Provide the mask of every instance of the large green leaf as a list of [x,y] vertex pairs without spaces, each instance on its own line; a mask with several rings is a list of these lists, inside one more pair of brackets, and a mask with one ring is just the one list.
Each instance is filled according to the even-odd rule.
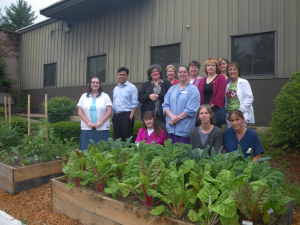
[[208,208],[222,216],[231,218],[235,215],[237,210],[235,202],[233,201],[231,197],[229,197],[216,206],[212,205],[209,205]]
[[167,210],[164,205],[159,205],[161,206],[157,206],[155,209],[151,210],[151,214],[155,215],[156,216],[161,214],[162,213],[167,211]]

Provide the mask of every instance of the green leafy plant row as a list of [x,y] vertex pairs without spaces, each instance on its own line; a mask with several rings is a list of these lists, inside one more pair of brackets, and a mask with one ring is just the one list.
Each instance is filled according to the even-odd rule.
[[98,192],[105,192],[114,198],[118,196],[123,197],[134,195],[144,206],[157,206],[151,211],[153,215],[169,214],[180,219],[184,212],[188,211],[187,215],[191,221],[203,224],[215,224],[219,221],[225,225],[239,224],[239,211],[243,220],[254,221],[260,218],[267,225],[273,218],[269,208],[275,213],[283,213],[285,209],[284,205],[293,199],[281,196],[280,186],[284,181],[284,175],[272,167],[268,161],[271,158],[262,158],[252,164],[253,157],[244,158],[241,149],[223,155],[220,148],[219,154],[208,155],[209,148],[192,150],[190,145],[178,143],[172,145],[170,140],[165,141],[165,146],[140,143],[138,148],[129,138],[125,143],[119,140],[114,141],[110,138],[107,143],[103,141],[95,145],[92,141],[88,150],[83,153],[72,151],[68,163],[64,165],[63,172],[74,181],[67,183],[68,190],[78,185],[84,188],[88,185],[95,186]]

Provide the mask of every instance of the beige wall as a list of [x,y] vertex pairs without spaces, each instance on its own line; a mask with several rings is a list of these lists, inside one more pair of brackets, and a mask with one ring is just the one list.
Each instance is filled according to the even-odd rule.
[[[106,84],[117,84],[117,70],[121,65],[130,68],[130,81],[134,83],[141,83],[146,81],[146,71],[150,64],[150,47],[176,43],[181,43],[181,63],[186,64],[193,59],[199,60],[203,64],[208,57],[227,57],[230,61],[231,55],[231,36],[271,31],[275,31],[275,77],[282,78],[288,77],[291,73],[300,69],[300,44],[298,40],[300,36],[300,1],[296,0],[140,0],[137,4],[127,0],[120,4],[109,8],[99,9],[98,13],[72,21],[71,32],[65,33],[62,29],[61,21],[54,22],[23,33],[21,44],[21,89],[43,89],[43,65],[57,62],[57,87],[67,87],[84,86],[86,81],[87,57],[107,54]],[[202,68],[200,75],[204,75]]]

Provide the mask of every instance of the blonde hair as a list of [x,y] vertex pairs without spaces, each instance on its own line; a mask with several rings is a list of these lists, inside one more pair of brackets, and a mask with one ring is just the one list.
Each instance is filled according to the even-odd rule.
[[169,68],[173,69],[176,75],[177,72],[176,67],[173,65],[171,64],[167,66],[166,69],[166,73],[167,73]]
[[216,74],[220,74],[220,69],[218,61],[216,58],[209,58],[205,61],[204,68],[204,72],[208,75],[207,69],[206,68],[208,64],[213,63],[216,65]]

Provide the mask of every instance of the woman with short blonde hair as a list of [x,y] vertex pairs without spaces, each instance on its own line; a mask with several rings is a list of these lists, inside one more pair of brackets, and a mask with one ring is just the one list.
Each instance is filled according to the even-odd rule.
[[208,76],[200,80],[198,87],[199,93],[200,91],[201,101],[200,105],[207,104],[211,107],[215,115],[217,121],[214,125],[221,128],[225,121],[226,113],[224,101],[226,88],[226,81],[223,75],[220,74],[220,68],[217,59],[213,58],[208,58],[204,65],[204,71]]

